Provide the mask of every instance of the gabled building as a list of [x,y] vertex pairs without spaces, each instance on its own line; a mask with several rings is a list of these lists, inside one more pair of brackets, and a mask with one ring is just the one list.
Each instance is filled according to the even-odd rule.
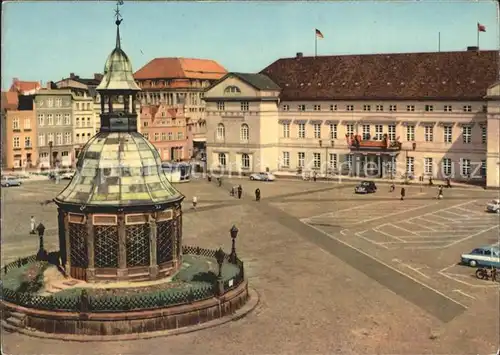
[[189,160],[192,153],[192,138],[188,131],[187,121],[182,110],[177,108],[173,108],[165,104],[158,105],[147,105],[141,107],[141,119],[142,129],[141,133],[154,145],[160,154],[162,161],[178,161]]
[[30,168],[34,167],[38,158],[36,146],[36,122],[33,107],[33,101],[34,97],[31,95],[20,95],[17,91],[2,92],[2,155],[3,161],[2,163],[5,168],[13,169]]
[[[414,179],[431,177],[466,181],[473,180],[485,182],[489,187],[498,187],[499,166],[498,137],[499,96],[495,84],[498,79],[498,51],[466,51],[458,52],[379,54],[305,57],[299,52],[296,57],[279,59],[260,72],[277,86],[275,91],[258,90],[252,93],[241,76],[231,72],[206,92],[208,132],[208,167],[226,166],[226,170],[241,171],[269,170],[292,174],[302,171],[315,172],[321,175],[342,175]],[[249,96],[266,98],[268,104],[265,110],[256,111]],[[255,122],[256,127],[252,127],[249,122]]]
[[17,79],[19,78],[14,78],[10,88],[9,91],[18,93],[20,95],[33,95],[37,93],[42,87],[40,83],[41,82],[33,81],[24,81]]
[[193,155],[203,155],[205,148],[206,132],[205,109],[205,103],[202,99],[204,90],[225,75],[228,71],[215,61],[206,59],[180,58],[155,58],[134,73],[134,78],[142,90],[140,94],[141,105],[167,105],[178,110],[183,110],[184,117],[189,120],[193,139]]

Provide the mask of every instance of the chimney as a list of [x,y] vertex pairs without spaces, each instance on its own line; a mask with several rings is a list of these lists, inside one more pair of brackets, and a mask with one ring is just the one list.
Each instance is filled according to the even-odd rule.
[[467,49],[467,51],[479,51],[479,47],[477,46],[468,46]]
[[296,54],[296,58],[302,58],[303,56],[303,52],[297,52]]
[[54,84],[52,81],[48,81],[46,85],[46,88],[50,90],[50,88],[51,90]]
[[70,77],[72,80],[75,76],[75,74],[74,73],[70,73]]

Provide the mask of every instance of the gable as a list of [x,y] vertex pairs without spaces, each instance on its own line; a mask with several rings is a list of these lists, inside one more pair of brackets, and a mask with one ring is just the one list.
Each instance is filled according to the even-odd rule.
[[204,97],[209,99],[210,98],[225,98],[229,99],[246,98],[255,98],[260,96],[260,91],[253,87],[234,75],[229,74],[223,79],[217,83],[206,91]]

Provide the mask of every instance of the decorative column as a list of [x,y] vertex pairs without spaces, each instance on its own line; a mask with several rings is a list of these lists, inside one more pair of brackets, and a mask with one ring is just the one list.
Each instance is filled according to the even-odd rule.
[[126,231],[125,218],[124,214],[120,213],[117,217],[118,239],[118,263],[117,278],[118,280],[127,278],[128,274],[126,255]]
[[95,252],[94,233],[94,229],[92,221],[92,215],[86,215],[85,220],[87,231],[87,263],[86,276],[87,282],[95,282],[96,275],[95,274]]
[[157,228],[156,219],[151,215],[149,216],[150,234],[149,238],[150,244],[150,264],[149,269],[150,279],[156,279],[158,275],[159,270],[157,260]]
[[69,224],[68,215],[64,213],[64,221],[63,219],[64,229],[65,249],[63,258],[64,257],[63,263],[65,266],[66,273],[72,274],[71,273],[71,259],[70,255],[71,249],[70,243],[69,228]]

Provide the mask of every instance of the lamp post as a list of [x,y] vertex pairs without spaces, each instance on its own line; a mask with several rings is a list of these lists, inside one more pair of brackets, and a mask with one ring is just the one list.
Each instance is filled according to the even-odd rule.
[[218,273],[217,278],[220,279],[222,278],[222,267],[224,260],[225,254],[222,249],[223,248],[220,248],[216,251],[215,256],[218,266]]
[[37,259],[40,260],[45,260],[44,239],[45,226],[41,223],[40,222],[36,229],[38,233],[39,239],[39,249],[37,255]]
[[231,263],[236,264],[237,255],[236,254],[235,241],[237,237],[239,231],[237,227],[234,224],[230,230],[230,234],[232,241],[232,246],[231,250],[230,259]]
[[48,144],[49,146],[49,170],[51,170],[53,166],[53,160],[52,156],[53,142],[51,141],[50,140]]

